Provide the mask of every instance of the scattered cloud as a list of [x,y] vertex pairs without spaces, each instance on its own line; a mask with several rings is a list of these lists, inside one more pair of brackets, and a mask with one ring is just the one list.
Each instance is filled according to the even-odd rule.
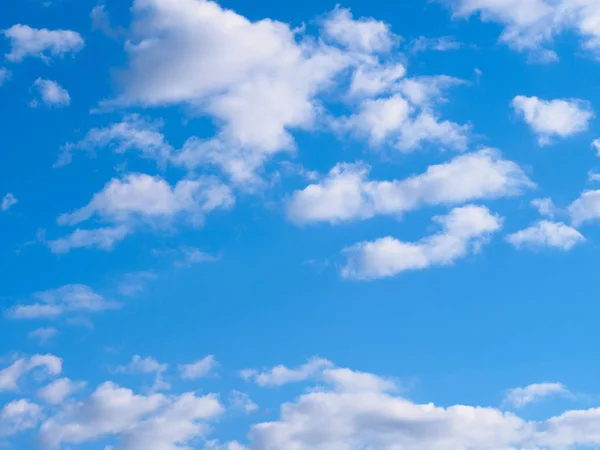
[[577,230],[561,222],[554,222],[542,220],[528,228],[519,231],[507,237],[507,241],[512,245],[518,249],[526,247],[535,248],[551,247],[563,250],[568,251],[578,244],[585,242],[585,237]]
[[[67,90],[54,81],[38,78],[35,82],[33,86],[38,93],[43,103],[48,106],[57,107],[65,107],[69,105],[71,101],[71,98]],[[38,103],[35,99],[31,106],[37,106]]]
[[594,221],[600,219],[600,190],[587,190],[582,193],[580,197],[573,202],[568,208],[568,212],[569,212],[574,225],[577,226],[590,221]]
[[42,408],[26,399],[21,399],[10,402],[4,405],[0,411],[0,438],[4,438],[29,429],[35,428],[42,418]]
[[510,389],[507,393],[503,403],[517,408],[521,408],[552,396],[570,396],[572,395],[564,385],[560,383],[540,383],[538,384],[532,384],[528,386]]
[[598,157],[599,156],[600,158],[600,139],[595,139],[592,143],[592,147],[596,152]]
[[0,210],[4,212],[9,210],[10,208],[18,203],[18,199],[11,193],[7,193],[2,199],[2,200],[0,204]]
[[64,254],[74,249],[87,248],[95,248],[106,251],[112,250],[116,244],[126,238],[132,232],[128,226],[121,225],[110,227],[104,227],[93,229],[76,229],[69,235],[53,240],[47,241],[47,244],[52,252],[58,254]]
[[196,362],[188,364],[183,364],[178,366],[180,377],[184,380],[194,380],[206,377],[212,374],[220,365],[213,355],[210,355]]
[[279,365],[267,370],[261,371],[253,369],[246,369],[241,372],[241,376],[247,381],[250,381],[262,387],[269,386],[281,386],[292,383],[296,383],[308,380],[317,376],[323,372],[323,370],[334,366],[331,362],[325,359],[319,358],[313,358],[301,366],[291,369],[283,365]]
[[470,205],[453,209],[447,216],[435,216],[433,220],[443,228],[440,232],[422,239],[416,242],[403,242],[391,237],[387,237],[371,242],[362,242],[343,250],[343,254],[347,257],[347,264],[342,270],[342,274],[345,278],[366,280],[389,277],[408,270],[419,270],[434,266],[449,265],[471,253],[478,252],[482,244],[488,240],[492,233],[497,232],[502,227],[502,219],[496,215],[492,215],[486,207]]
[[0,392],[13,392],[18,390],[18,383],[21,378],[30,372],[36,369],[42,369],[45,376],[56,376],[60,374],[62,370],[62,359],[50,354],[44,355],[35,355],[28,358],[22,358],[15,361],[7,368],[0,370]]
[[4,68],[0,68],[0,86],[1,86],[8,80],[9,80],[11,75],[8,69]]
[[42,401],[51,405],[60,405],[70,396],[80,391],[86,386],[86,382],[76,382],[67,378],[63,378],[54,381],[38,390],[37,395]]
[[28,333],[28,338],[36,340],[41,344],[46,344],[57,336],[59,333],[57,329],[52,327],[46,328],[39,328]]
[[458,50],[462,47],[462,43],[458,42],[453,36],[446,36],[435,38],[429,38],[421,36],[411,42],[409,48],[414,53],[418,53],[428,51],[436,51],[443,52],[447,51]]
[[589,102],[577,99],[570,99],[544,100],[534,97],[516,96],[511,103],[515,111],[520,115],[536,134],[540,145],[547,145],[552,142],[552,138],[557,137],[564,138],[587,130],[589,122],[594,116],[594,113]]
[[153,392],[170,389],[171,385],[163,379],[164,374],[168,369],[168,365],[159,363],[154,359],[150,357],[143,358],[138,355],[134,355],[131,361],[128,365],[115,367],[115,372],[119,373],[142,374],[155,374],[155,380],[151,390]]
[[381,181],[369,181],[367,178],[369,167],[362,163],[350,164],[338,164],[321,181],[293,194],[287,206],[287,215],[294,222],[300,224],[324,221],[334,223],[373,217],[377,215],[399,215],[426,205],[453,205],[476,200],[516,196],[535,186],[516,163],[503,159],[497,150],[487,149],[457,157],[447,163],[431,166],[422,174],[413,176],[403,180]]
[[36,57],[48,62],[51,57],[58,57],[79,52],[84,46],[84,41],[80,34],[76,32],[68,30],[59,30],[37,29],[32,28],[26,25],[18,24],[8,29],[2,31],[5,37],[10,40],[11,50],[5,56],[8,61],[15,62],[19,62],[28,57]]
[[243,412],[247,414],[253,413],[259,409],[257,404],[253,402],[249,395],[245,393],[235,390],[230,393],[229,400],[229,405],[231,409],[236,410]]
[[561,211],[553,202],[551,198],[539,198],[533,200],[530,202],[531,206],[535,208],[541,216],[546,217],[553,219]]
[[14,319],[54,319],[60,316],[71,314],[93,313],[108,310],[116,309],[120,307],[119,303],[107,299],[95,292],[90,287],[80,284],[64,285],[59,288],[37,293],[33,295],[36,303],[28,304],[19,304],[8,310],[7,316]]

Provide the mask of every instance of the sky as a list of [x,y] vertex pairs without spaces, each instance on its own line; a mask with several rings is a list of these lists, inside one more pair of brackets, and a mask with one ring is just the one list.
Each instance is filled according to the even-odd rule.
[[450,0],[307,2],[174,0],[25,0],[2,3],[0,16],[0,448],[66,450],[523,450],[600,448],[599,344],[597,279],[600,209],[600,3],[596,0]]

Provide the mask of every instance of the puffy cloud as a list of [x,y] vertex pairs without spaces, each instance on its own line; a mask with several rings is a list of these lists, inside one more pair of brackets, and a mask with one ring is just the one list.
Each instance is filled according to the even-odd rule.
[[573,202],[568,208],[570,214],[573,222],[576,226],[586,222],[600,219],[600,190],[589,190],[582,193],[580,197]]
[[254,403],[248,394],[243,392],[233,390],[230,394],[229,399],[229,404],[231,409],[238,410],[248,414],[254,412],[258,409],[258,404]]
[[522,388],[522,387],[510,389],[507,393],[504,399],[504,404],[513,406],[517,408],[521,408],[528,405],[539,401],[550,396],[561,395],[571,396],[571,394],[563,384],[559,383],[540,383],[538,384],[532,384]]
[[525,121],[532,129],[538,137],[538,141],[540,145],[546,145],[551,143],[553,137],[567,137],[578,133],[587,130],[589,121],[594,117],[594,113],[589,103],[585,101],[577,99],[569,99],[545,100],[534,97],[517,96],[512,100],[512,105],[516,112],[522,116]]
[[352,96],[374,96],[383,92],[389,91],[393,86],[397,86],[399,81],[406,75],[406,69],[404,65],[400,63],[389,63],[385,64],[364,64],[357,67],[352,77],[349,93]]
[[73,381],[68,378],[63,378],[54,381],[38,390],[37,395],[40,399],[49,404],[54,405],[59,405],[67,398],[83,389],[87,383]]
[[0,210],[3,211],[8,211],[10,208],[18,203],[18,199],[11,193],[7,193],[2,199],[2,200],[0,204]]
[[518,51],[530,51],[534,58],[543,62],[557,61],[558,57],[555,52],[548,48],[557,34],[564,32],[574,32],[580,36],[583,49],[597,54],[600,49],[600,34],[597,24],[600,19],[600,6],[596,0],[443,0],[452,7],[455,15],[465,17],[478,13],[483,21],[493,21],[501,24],[505,27],[499,39]]
[[79,52],[84,46],[84,41],[78,32],[67,30],[59,30],[37,29],[32,28],[26,25],[18,24],[1,32],[10,40],[11,46],[11,51],[5,55],[6,59],[13,62],[19,62],[28,57],[37,57],[42,59],[48,61],[50,57],[62,56],[66,54]]
[[215,395],[199,397],[192,393],[185,393],[179,396],[168,398],[159,394],[145,396],[134,394],[131,390],[120,387],[112,383],[103,383],[87,400],[66,406],[41,426],[41,442],[51,448],[56,448],[63,444],[79,444],[107,437],[119,437],[120,441],[116,449],[121,450],[174,450],[180,448],[188,448],[186,444],[193,439],[203,435],[207,430],[204,422],[222,413],[223,409]]
[[[43,103],[49,106],[60,107],[64,107],[70,105],[71,98],[67,90],[60,85],[56,81],[46,80],[39,77],[34,83],[33,87],[36,89]],[[37,106],[37,99],[32,104],[32,106]]]
[[457,260],[478,251],[481,246],[492,234],[500,229],[502,225],[502,219],[498,216],[491,214],[487,208],[480,206],[469,205],[453,209],[448,215],[434,217],[434,221],[443,228],[440,232],[422,239],[417,242],[403,242],[391,237],[387,237],[371,242],[362,242],[348,248],[343,251],[347,258],[347,264],[342,270],[342,275],[346,278],[350,278],[366,280],[393,276],[404,271],[425,269],[429,267],[453,264]]
[[292,383],[296,383],[310,379],[322,373],[324,369],[334,366],[330,361],[320,358],[313,358],[301,366],[291,369],[283,365],[276,366],[268,370],[260,371],[253,369],[246,369],[241,372],[241,376],[248,381],[251,381],[260,386],[280,386]]
[[45,375],[50,376],[55,376],[60,374],[62,370],[62,360],[54,355],[46,354],[48,355],[35,355],[29,358],[22,358],[15,361],[8,367],[0,371],[0,392],[9,391],[16,391],[18,388],[18,382],[22,377],[33,370],[40,368],[43,369]]
[[551,198],[539,198],[531,201],[530,204],[538,211],[540,215],[548,218],[553,219],[558,212],[560,212],[559,208],[555,206]]
[[584,236],[577,230],[561,222],[554,222],[543,220],[527,228],[514,233],[507,237],[507,241],[518,249],[525,247],[539,248],[542,247],[554,247],[566,251],[570,250],[576,245],[585,241]]
[[352,15],[349,9],[343,8],[338,6],[322,20],[323,33],[325,37],[347,48],[351,51],[366,53],[374,53],[389,52],[394,46],[398,42],[399,38],[392,33],[389,26],[385,23],[371,18],[362,18],[355,20]]
[[421,36],[410,43],[410,48],[413,53],[417,53],[427,51],[438,51],[442,52],[461,49],[462,45],[460,42],[456,41],[454,37],[450,36],[445,36],[437,38],[429,38]]
[[185,380],[193,380],[205,377],[211,374],[219,365],[214,356],[210,355],[196,362],[188,364],[179,365],[178,367],[180,374],[181,378]]
[[28,337],[31,339],[34,339],[38,341],[42,344],[45,344],[57,336],[59,332],[56,328],[48,327],[50,328],[39,328],[28,333]]
[[124,225],[110,227],[104,227],[93,229],[76,229],[69,235],[53,240],[46,242],[53,253],[60,254],[67,253],[73,249],[86,248],[97,248],[102,250],[109,251],[113,249],[116,243],[126,238],[131,232],[130,228]]
[[182,180],[172,187],[161,177],[135,173],[126,175],[123,179],[114,179],[107,183],[103,190],[96,194],[88,205],[71,213],[61,215],[57,222],[62,225],[75,225],[89,219],[93,216],[98,216],[105,220],[119,223],[128,222],[136,218],[149,219],[169,219],[179,213],[185,212],[191,215],[193,220],[200,221],[204,214],[218,208],[228,208],[235,202],[228,187],[211,178],[201,178],[193,180]]
[[23,304],[17,305],[8,311],[8,316],[15,319],[36,319],[43,318],[52,319],[66,314],[87,313],[92,313],[119,308],[120,304],[116,302],[106,299],[101,295],[95,292],[88,286],[77,284],[66,285],[59,288],[37,293],[33,295],[36,302],[31,304]]
[[97,149],[106,147],[110,148],[116,153],[123,153],[134,150],[140,152],[142,156],[154,159],[163,164],[169,159],[174,150],[166,141],[164,136],[160,131],[163,125],[162,121],[153,121],[136,114],[132,114],[125,117],[122,121],[103,128],[94,128],[88,131],[83,139],[75,143],[68,143],[64,147],[54,167],[61,167],[68,164],[72,161],[72,154],[76,151],[86,151],[92,153]]
[[431,166],[422,174],[410,177],[404,180],[382,181],[367,181],[368,167],[363,164],[337,164],[323,180],[294,193],[287,207],[287,216],[296,223],[307,223],[325,221],[334,223],[358,219],[364,219],[379,215],[398,215],[425,205],[451,205],[475,200],[514,196],[535,186],[516,163],[503,159],[498,151],[491,149],[487,149],[459,156],[446,163]]
[[36,404],[24,399],[20,399],[6,404],[0,411],[0,438],[10,436],[25,430],[35,428],[39,422],[42,416],[42,409]]

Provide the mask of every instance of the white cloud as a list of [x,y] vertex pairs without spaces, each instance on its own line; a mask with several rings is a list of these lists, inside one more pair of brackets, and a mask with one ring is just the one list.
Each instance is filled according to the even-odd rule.
[[268,370],[262,371],[258,371],[254,369],[246,369],[241,372],[241,376],[247,381],[251,381],[260,386],[280,386],[292,383],[296,383],[313,378],[321,374],[323,370],[334,366],[330,361],[320,358],[313,358],[301,366],[291,369],[285,366],[281,365],[276,366]]
[[18,382],[23,376],[35,369],[42,368],[46,376],[55,376],[60,374],[62,370],[62,360],[54,355],[46,354],[48,355],[35,355],[29,358],[22,358],[15,361],[8,367],[0,371],[0,392],[10,391],[14,391],[18,390]]
[[429,38],[421,36],[410,43],[410,49],[413,53],[417,53],[427,51],[438,51],[442,52],[461,49],[462,45],[460,42],[456,41],[454,37],[450,36],[445,36],[437,38]]
[[120,437],[119,450],[155,450],[187,448],[190,441],[203,435],[208,430],[204,422],[222,413],[223,409],[215,395],[198,397],[192,392],[169,398],[157,393],[148,396],[136,395],[132,391],[110,383],[104,383],[85,401],[66,406],[41,426],[41,442],[48,447],[57,447],[63,444],[79,444],[107,437]]
[[580,197],[571,204],[568,209],[573,223],[577,226],[585,222],[592,221],[600,219],[600,190],[589,190],[582,193]]
[[575,32],[581,39],[581,45],[584,50],[597,54],[600,49],[600,33],[597,24],[600,19],[600,4],[595,0],[447,0],[454,10],[455,15],[464,17],[477,14],[485,21],[493,21],[501,24],[505,27],[499,39],[517,50],[530,52],[534,58],[543,62],[550,62],[558,60],[556,53],[548,48],[558,34],[565,32]]
[[561,222],[554,222],[542,220],[528,228],[519,231],[506,237],[507,241],[518,249],[525,247],[539,248],[544,247],[554,247],[566,251],[570,250],[575,246],[585,241],[585,237],[577,230]]
[[86,151],[93,154],[96,149],[107,147],[112,149],[116,154],[136,150],[143,156],[147,158],[155,159],[161,164],[166,163],[175,150],[166,142],[164,135],[160,131],[163,125],[162,121],[148,119],[136,114],[125,116],[122,121],[103,128],[94,128],[88,131],[83,139],[75,143],[68,143],[64,147],[54,167],[61,167],[68,164],[72,161],[72,154],[76,151]]
[[349,9],[343,8],[338,6],[322,20],[323,33],[325,37],[347,48],[351,51],[367,53],[374,53],[389,52],[399,40],[399,37],[394,35],[386,23],[370,18],[362,18],[355,20],[352,15]]
[[120,226],[98,228],[94,229],[77,229],[67,236],[46,242],[53,253],[60,254],[67,253],[73,249],[86,248],[97,248],[102,250],[109,251],[113,249],[116,243],[124,239],[129,235],[131,231],[127,226],[119,225]]
[[38,78],[35,82],[33,86],[38,92],[42,101],[48,106],[63,107],[70,105],[71,98],[67,90],[54,81]]
[[512,101],[512,105],[516,112],[522,116],[525,121],[532,129],[537,134],[539,145],[546,145],[551,143],[553,137],[567,137],[587,130],[589,122],[594,116],[594,113],[589,102],[577,99],[559,99],[546,101],[537,97],[516,96]]
[[0,438],[10,436],[29,429],[35,428],[39,422],[42,416],[42,409],[36,404],[24,399],[20,399],[6,404],[0,411]]
[[515,196],[535,186],[516,163],[503,159],[498,151],[491,149],[487,149],[456,157],[447,163],[431,166],[422,174],[410,177],[404,180],[380,181],[367,181],[368,167],[363,164],[337,164],[323,180],[294,193],[287,207],[288,217],[298,224],[325,221],[333,223],[368,218],[378,215],[399,215],[426,205],[452,205],[476,200]]
[[593,171],[589,171],[588,174],[588,181],[591,182],[599,182],[600,180],[600,173],[595,172]]
[[404,271],[424,269],[433,266],[440,266],[453,264],[457,260],[478,251],[482,244],[488,240],[491,234],[499,230],[502,225],[502,219],[498,216],[491,214],[487,208],[480,206],[468,205],[463,207],[453,209],[447,216],[435,216],[433,221],[442,226],[442,230],[437,234],[432,235],[415,242],[403,242],[391,237],[387,237],[371,242],[362,242],[348,248],[343,251],[347,258],[347,264],[342,270],[342,275],[346,278],[366,280],[393,276]]
[[162,364],[150,357],[143,358],[138,355],[134,355],[131,361],[128,365],[115,367],[115,372],[119,373],[146,374],[155,374],[155,381],[150,391],[155,392],[162,390],[170,389],[172,385],[164,380],[163,375],[168,369],[168,364]]
[[397,85],[399,81],[406,75],[406,69],[404,65],[400,63],[389,63],[385,64],[364,64],[357,67],[352,77],[349,93],[352,96],[374,96],[383,92],[389,91],[392,87]]
[[10,73],[7,68],[0,68],[0,86],[1,86],[9,79],[11,74]]
[[559,383],[540,383],[538,384],[534,384],[521,388],[514,388],[509,390],[506,395],[503,403],[517,408],[521,408],[551,396],[561,395],[571,396],[571,394],[563,384]]
[[58,219],[58,223],[62,225],[76,225],[96,215],[105,220],[120,223],[130,222],[136,218],[147,219],[170,219],[177,214],[184,212],[188,214],[193,222],[201,222],[203,215],[215,209],[231,207],[235,203],[230,189],[213,178],[203,178],[182,180],[172,187],[161,177],[134,173],[127,175],[121,179],[112,179],[99,193],[95,194],[89,204],[71,213],[61,215]]
[[551,198],[540,198],[530,201],[531,206],[535,208],[541,216],[547,217],[553,219],[556,214],[560,212],[560,210],[553,202]]
[[18,203],[18,199],[11,193],[7,193],[2,199],[0,206],[0,210],[5,212],[9,210],[10,208]]
[[185,380],[193,380],[201,378],[208,376],[216,370],[219,366],[219,364],[213,355],[210,355],[196,362],[188,364],[179,365],[178,368],[181,378]]
[[600,158],[600,139],[595,139],[592,143],[592,148],[596,150],[597,156],[599,156]]
[[259,409],[257,404],[253,402],[249,395],[245,393],[235,390],[230,393],[229,400],[229,404],[231,409],[241,411],[247,414],[257,411]]
[[119,303],[106,299],[86,285],[74,284],[72,285],[66,285],[59,288],[37,293],[33,295],[36,302],[31,304],[18,304],[7,312],[8,316],[15,319],[37,319],[41,318],[52,319],[66,314],[87,313],[92,313],[107,310],[116,309],[120,307]]
[[40,344],[46,344],[47,343],[58,335],[59,331],[55,328],[49,327],[51,328],[39,328],[28,333],[28,338],[37,340]]
[[67,378],[63,378],[54,381],[38,390],[37,393],[38,398],[51,405],[58,405],[64,402],[70,396],[80,391],[85,387],[86,383],[73,381]]
[[52,57],[62,56],[66,54],[79,52],[84,46],[84,42],[79,33],[68,30],[59,30],[37,29],[32,28],[26,25],[18,24],[1,32],[10,40],[11,46],[11,51],[5,55],[6,59],[13,62],[19,62],[28,57],[37,57],[47,61]]

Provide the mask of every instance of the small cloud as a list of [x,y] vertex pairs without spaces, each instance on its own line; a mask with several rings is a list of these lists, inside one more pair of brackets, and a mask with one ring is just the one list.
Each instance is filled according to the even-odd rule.
[[519,408],[538,402],[543,399],[554,396],[563,396],[572,397],[572,395],[568,389],[561,383],[541,383],[537,384],[532,384],[523,388],[515,388],[508,391],[504,399],[503,404]]
[[[64,107],[69,105],[71,101],[71,98],[67,90],[54,81],[38,78],[34,83],[33,87],[38,93],[42,102],[48,106],[55,107]],[[39,106],[39,100],[33,100],[30,104],[31,107],[35,107]]]
[[210,375],[219,365],[214,356],[210,355],[200,360],[190,364],[184,364],[178,366],[181,378],[185,380],[193,380],[206,377]]
[[18,203],[18,199],[11,193],[7,193],[3,198],[1,203],[0,206],[0,210],[5,212],[9,210],[10,208]]
[[257,404],[253,402],[249,395],[245,393],[235,390],[230,393],[229,399],[230,409],[241,411],[247,414],[254,412],[259,409]]
[[421,36],[412,41],[409,46],[411,52],[418,53],[428,51],[435,51],[442,52],[458,50],[464,45],[456,40],[451,36],[446,36],[435,38],[428,38]]
[[58,329],[50,327],[48,328],[39,328],[29,333],[28,336],[30,339],[37,340],[41,344],[46,344],[58,335]]

